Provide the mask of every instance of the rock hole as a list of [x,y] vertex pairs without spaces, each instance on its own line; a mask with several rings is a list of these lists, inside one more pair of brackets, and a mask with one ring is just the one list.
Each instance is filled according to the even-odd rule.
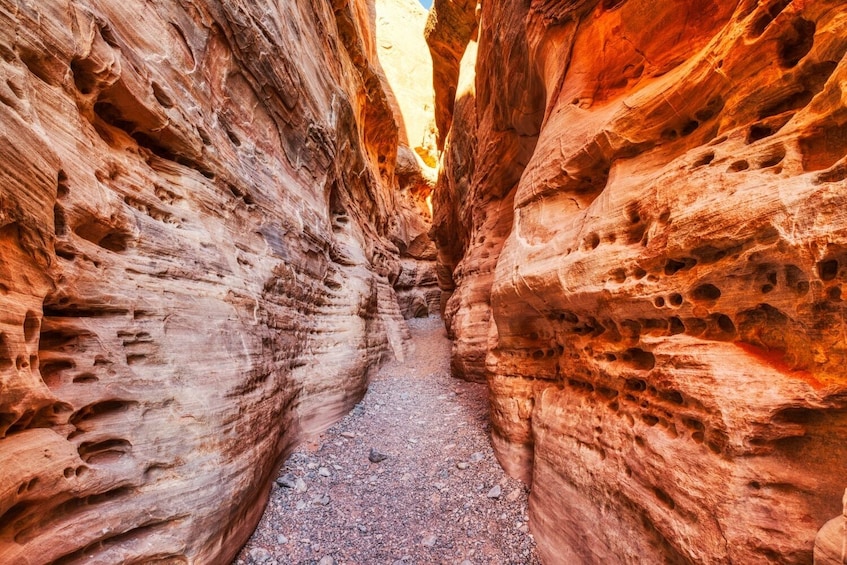
[[104,41],[110,46],[115,48],[119,48],[119,44],[117,39],[112,29],[109,25],[102,25],[99,29],[100,34]]
[[671,294],[670,294],[668,299],[671,305],[675,306],[677,307],[682,305],[684,300],[683,299],[682,295],[678,293],[673,293]]
[[72,60],[70,65],[73,76],[74,83],[78,91],[84,95],[89,95],[94,91],[98,83],[96,76],[96,72],[95,63],[87,59],[76,58]]
[[64,469],[63,474],[66,479],[69,479],[74,476],[74,468],[72,467],[68,467]]
[[693,133],[700,125],[699,121],[694,120],[690,120],[685,123],[681,129],[680,133],[683,138]]
[[43,364],[40,371],[43,382],[48,386],[48,388],[54,389],[62,385],[62,373],[75,367],[74,361],[68,360],[52,360]]
[[707,336],[711,339],[722,341],[729,341],[735,338],[737,333],[735,325],[731,318],[724,314],[714,314],[709,317],[711,327]]
[[138,402],[116,399],[112,399],[90,404],[78,410],[70,417],[69,422],[74,425],[77,425],[84,421],[99,417],[128,411],[132,407],[137,406]]
[[808,425],[820,423],[824,417],[819,410],[800,407],[793,407],[780,410],[773,416],[773,421],[777,423],[783,423],[803,425]]
[[715,152],[707,152],[700,157],[692,164],[692,168],[696,168],[708,165],[715,159]]
[[749,169],[749,165],[748,161],[744,160],[739,160],[734,162],[729,166],[728,171],[731,172],[738,172],[743,171]]
[[656,297],[654,300],[654,304],[657,308],[661,308],[665,306],[665,300],[664,298],[660,296],[661,297]]
[[575,379],[568,379],[568,384],[572,387],[583,391],[587,393],[595,392],[594,386],[587,382]]
[[99,378],[94,375],[90,373],[84,373],[73,378],[72,382],[76,384],[89,384],[98,382]]
[[642,420],[650,427],[654,426],[659,423],[659,418],[651,414],[645,413],[641,415]]
[[677,335],[681,334],[685,332],[685,326],[682,321],[679,317],[674,316],[669,319],[669,331],[670,335]]
[[59,170],[57,176],[57,198],[62,198],[66,197],[69,193],[68,177],[64,170]]
[[7,435],[17,432],[22,431],[29,428],[30,424],[35,416],[35,411],[31,409],[28,409],[9,426],[7,430]]
[[130,239],[130,236],[126,234],[117,232],[112,232],[103,237],[98,243],[99,246],[107,250],[117,253],[123,252],[127,250]]
[[674,510],[676,505],[673,499],[663,490],[655,486],[653,489],[654,494],[658,500],[670,509]]
[[835,259],[828,260],[817,262],[817,268],[820,280],[829,281],[834,280],[838,273],[839,269],[839,262]]
[[36,339],[38,337],[41,323],[38,314],[32,311],[28,311],[25,317],[24,324],[24,334],[25,340],[29,343],[33,343]]
[[669,276],[673,275],[680,271],[692,269],[697,264],[697,260],[690,257],[686,257],[679,260],[669,259],[666,263],[664,269],[665,274]]
[[114,462],[130,452],[131,448],[131,444],[127,440],[121,439],[112,439],[96,442],[84,442],[77,448],[81,459],[87,463],[92,464],[101,464]]
[[767,294],[774,290],[774,286],[770,284],[765,284],[760,289],[762,294]]
[[684,397],[679,391],[675,390],[668,391],[664,391],[659,394],[660,398],[670,402],[677,405],[684,405]]
[[699,301],[714,301],[721,297],[721,292],[719,288],[712,284],[707,283],[699,286],[694,289],[692,293],[692,299]]
[[638,348],[631,348],[626,351],[622,357],[622,360],[635,369],[640,370],[652,370],[655,366],[655,356],[651,353]]
[[727,141],[728,140],[728,136],[727,135],[723,135],[711,141],[706,145],[711,146],[716,146],[721,144]]
[[161,106],[167,109],[173,108],[174,102],[164,89],[155,81],[151,83],[154,96],[158,102]]
[[715,431],[713,430],[710,434],[708,439],[706,443],[708,448],[715,454],[720,454],[724,452],[728,440],[723,432]]
[[241,142],[237,135],[230,129],[229,128],[225,128],[226,135],[227,135],[231,143],[237,147],[241,147]]
[[623,268],[619,268],[614,270],[610,273],[611,279],[615,282],[620,284],[625,282],[627,278],[626,272]]
[[67,222],[63,207],[60,204],[56,203],[53,208],[54,232],[57,237],[62,237],[66,235],[68,231],[67,226]]
[[21,501],[11,507],[4,513],[0,517],[0,524],[12,524],[22,518],[33,505],[32,503],[25,501]]
[[814,44],[814,36],[816,29],[816,24],[801,17],[797,17],[792,21],[790,26],[779,40],[778,54],[781,64],[784,68],[792,68],[796,66],[802,58],[806,56],[812,48]]
[[842,163],[834,167],[827,171],[820,173],[815,177],[814,181],[816,184],[840,182],[847,179],[847,164]]
[[126,363],[131,366],[137,364],[142,363],[146,360],[147,356],[143,354],[127,354],[126,357]]
[[595,249],[599,246],[600,242],[600,238],[598,234],[592,232],[586,237],[585,242],[586,247],[591,249]]
[[755,124],[749,128],[746,140],[746,144],[750,144],[770,136],[772,136],[775,132],[772,126],[761,124]]
[[[21,47],[19,53],[20,59],[31,73],[44,83],[53,86],[58,86],[59,82],[56,62],[48,60],[48,56],[43,53],[28,50]],[[63,64],[62,69],[66,68]]]
[[771,150],[769,154],[762,159],[759,164],[759,168],[763,169],[775,166],[782,162],[784,160],[786,153],[784,148],[780,147],[776,147]]
[[840,287],[836,286],[829,289],[827,293],[829,299],[837,302],[841,301],[841,296],[842,292]]
[[604,398],[608,400],[614,399],[619,395],[618,391],[611,389],[607,387],[597,387],[597,392]]

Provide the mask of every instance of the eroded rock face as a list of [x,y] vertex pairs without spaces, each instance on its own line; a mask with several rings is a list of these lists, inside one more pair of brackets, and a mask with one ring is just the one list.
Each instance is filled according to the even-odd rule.
[[403,355],[406,331],[393,286],[407,268],[399,254],[428,226],[411,228],[395,180],[399,127],[375,56],[373,4],[365,1],[252,2],[121,2],[56,0],[51,2],[0,2],[0,138],[0,476],[0,561],[7,563],[227,563],[250,533],[262,511],[272,476],[294,442],[339,418],[363,393],[372,370],[388,355]]
[[845,191],[847,43],[843,2],[543,2],[482,4],[473,90],[459,88],[435,198],[441,284],[452,294],[446,306],[459,376],[489,378],[494,440],[503,466],[532,483],[530,515],[545,562],[809,562],[817,530],[839,510],[847,451],[847,398],[842,290],[847,262]]
[[432,224],[431,195],[434,187],[437,156],[434,110],[434,93],[431,82],[432,64],[424,38],[427,14],[417,0],[376,0],[374,16],[376,22],[377,58],[389,86],[387,92],[399,129],[399,143],[395,173],[399,187],[399,214],[406,229],[401,240],[397,242],[401,257],[401,273],[393,283],[404,318],[419,317],[437,314],[440,309],[440,293],[435,274],[436,248],[429,235]]

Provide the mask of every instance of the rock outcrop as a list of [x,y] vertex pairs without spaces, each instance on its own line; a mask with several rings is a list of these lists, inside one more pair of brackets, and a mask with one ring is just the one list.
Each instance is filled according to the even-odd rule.
[[427,277],[399,260],[403,249],[425,256],[426,221],[402,211],[421,207],[397,190],[398,123],[394,103],[377,59],[374,4],[365,0],[145,2],[0,0],[0,205],[0,563],[227,563],[258,522],[276,469],[293,444],[337,419],[362,396],[372,372],[384,357],[403,354],[407,332],[393,287],[400,279],[404,292]]
[[[483,2],[478,15],[478,34],[466,45],[435,45],[433,52],[465,53],[461,74],[454,82],[436,79],[439,125],[449,124],[436,192],[433,233],[439,246],[439,282],[444,292],[457,376],[489,380],[492,402],[493,439],[503,466],[532,484],[530,511],[533,532],[546,563],[681,562],[810,562],[817,530],[838,511],[847,460],[847,385],[842,288],[847,279],[847,219],[844,215],[847,143],[847,39],[844,1],[647,2],[642,0],[561,2],[534,0],[522,3]],[[435,58],[435,77],[453,76],[456,61]]]

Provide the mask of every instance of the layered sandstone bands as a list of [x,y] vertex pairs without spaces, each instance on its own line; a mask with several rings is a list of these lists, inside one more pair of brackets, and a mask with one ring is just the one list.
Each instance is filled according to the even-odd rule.
[[461,377],[487,378],[492,391],[493,438],[504,467],[532,482],[531,519],[545,562],[809,562],[817,530],[840,511],[847,427],[842,292],[847,261],[844,210],[847,47],[843,2],[540,2],[483,4],[479,17],[478,54],[466,67],[476,78],[456,98],[435,197],[441,285],[452,296],[445,307],[454,343],[454,366]]
[[365,1],[269,2],[0,2],[0,137],[0,460],[0,561],[7,563],[227,563],[258,522],[274,472],[293,444],[343,415],[362,395],[370,375],[384,357],[404,354],[406,331],[394,286],[402,277],[404,293],[426,278],[425,220],[415,215],[426,195],[410,196],[396,176],[399,120],[376,55],[374,4]]

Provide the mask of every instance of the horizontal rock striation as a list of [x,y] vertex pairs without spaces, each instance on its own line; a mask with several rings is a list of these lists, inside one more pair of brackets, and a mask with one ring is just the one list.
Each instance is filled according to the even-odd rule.
[[364,0],[180,2],[0,1],[0,183],[0,563],[228,563],[259,520],[275,471],[296,441],[336,420],[361,398],[374,368],[388,355],[403,356],[407,334],[394,288],[399,278],[405,291],[427,277],[400,261],[401,249],[425,247],[418,239],[429,228],[399,209],[416,210],[396,189],[398,124],[374,47],[373,4]]
[[504,467],[533,484],[529,515],[546,563],[669,562],[810,562],[817,530],[838,512],[847,460],[847,388],[842,287],[847,279],[845,92],[847,39],[843,1],[644,2],[640,1],[533,2],[482,4],[477,46],[459,78],[473,83],[457,92],[434,202],[440,283],[450,296],[446,306],[454,347],[454,373],[467,378],[487,378],[491,389],[494,442]]

